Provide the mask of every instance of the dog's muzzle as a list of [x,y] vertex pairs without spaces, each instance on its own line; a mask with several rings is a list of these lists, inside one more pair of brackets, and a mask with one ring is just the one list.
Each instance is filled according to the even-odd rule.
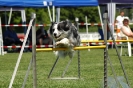
[[57,36],[56,32],[55,34],[54,32],[54,37],[57,38],[58,38],[62,35]]
[[57,35],[58,34],[54,33],[54,37],[57,37]]

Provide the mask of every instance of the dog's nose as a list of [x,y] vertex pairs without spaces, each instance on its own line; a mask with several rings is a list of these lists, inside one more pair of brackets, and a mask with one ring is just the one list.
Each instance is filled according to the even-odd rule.
[[55,34],[54,32],[54,36],[57,36],[56,32]]

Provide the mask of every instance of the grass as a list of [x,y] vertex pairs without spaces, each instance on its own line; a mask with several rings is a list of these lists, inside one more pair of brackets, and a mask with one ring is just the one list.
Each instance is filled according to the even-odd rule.
[[[90,51],[86,50],[81,50],[80,53],[80,57],[81,63],[80,61],[81,71],[81,79],[75,80],[56,80],[48,79],[47,77],[56,58],[53,53],[54,52],[37,52],[36,56],[37,66],[37,84],[38,88],[101,88],[102,83],[103,79],[103,69],[104,55],[103,57],[104,52],[103,49],[91,49]],[[17,60],[19,53],[9,53],[2,56],[0,56],[0,88],[8,88]],[[20,64],[13,84],[13,88],[21,88],[30,60],[32,56],[32,55],[29,51],[28,53],[24,53],[20,62]],[[124,56],[122,56],[122,61],[124,65],[126,73],[128,77],[131,88],[133,87],[133,69],[132,71],[133,66],[133,62],[132,57]],[[110,58],[117,76],[123,76],[124,78],[123,70],[122,72],[121,66],[116,53],[115,49],[110,49],[108,50],[109,54],[109,58]],[[51,76],[52,77],[60,77],[69,59],[68,57],[64,58],[60,58]],[[69,67],[68,71],[66,72],[65,77],[76,77],[78,76],[77,71],[77,54],[76,52],[73,60]],[[25,88],[32,88],[33,86],[33,84],[32,69],[31,69],[29,74]],[[109,77],[113,76],[109,63],[108,64],[108,75]]]

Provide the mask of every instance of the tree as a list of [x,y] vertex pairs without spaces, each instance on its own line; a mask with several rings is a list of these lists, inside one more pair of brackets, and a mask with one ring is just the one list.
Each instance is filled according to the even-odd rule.
[[68,19],[72,20],[73,22],[77,16],[78,17],[80,22],[85,22],[85,16],[89,17],[88,18],[88,22],[99,22],[100,20],[97,7],[77,7],[73,8],[61,8],[61,20]]

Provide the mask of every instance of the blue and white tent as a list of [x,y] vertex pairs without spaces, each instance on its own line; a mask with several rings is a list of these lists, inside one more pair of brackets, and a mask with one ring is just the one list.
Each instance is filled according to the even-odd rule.
[[52,5],[61,7],[64,6],[62,7],[67,6],[69,7],[70,6],[75,6],[73,7],[78,6],[97,6],[98,5],[98,1],[96,0],[0,0],[0,6],[13,7],[44,7],[48,5]]
[[98,1],[96,0],[54,0],[54,3],[52,3],[56,6],[59,6],[61,7],[64,6],[62,7],[66,6],[70,6],[74,7],[79,6],[98,6]]
[[[12,8],[18,7],[27,8],[27,7],[38,8],[48,7],[49,9],[49,6],[60,7],[70,7],[85,6],[98,6],[98,1],[96,0],[0,0],[0,7],[11,7],[9,8],[13,7]],[[51,17],[50,18],[50,20],[52,20]],[[50,13],[48,14],[50,15]]]
[[105,4],[110,3],[123,4],[129,4],[133,3],[133,0],[98,0],[99,2],[99,4]]

